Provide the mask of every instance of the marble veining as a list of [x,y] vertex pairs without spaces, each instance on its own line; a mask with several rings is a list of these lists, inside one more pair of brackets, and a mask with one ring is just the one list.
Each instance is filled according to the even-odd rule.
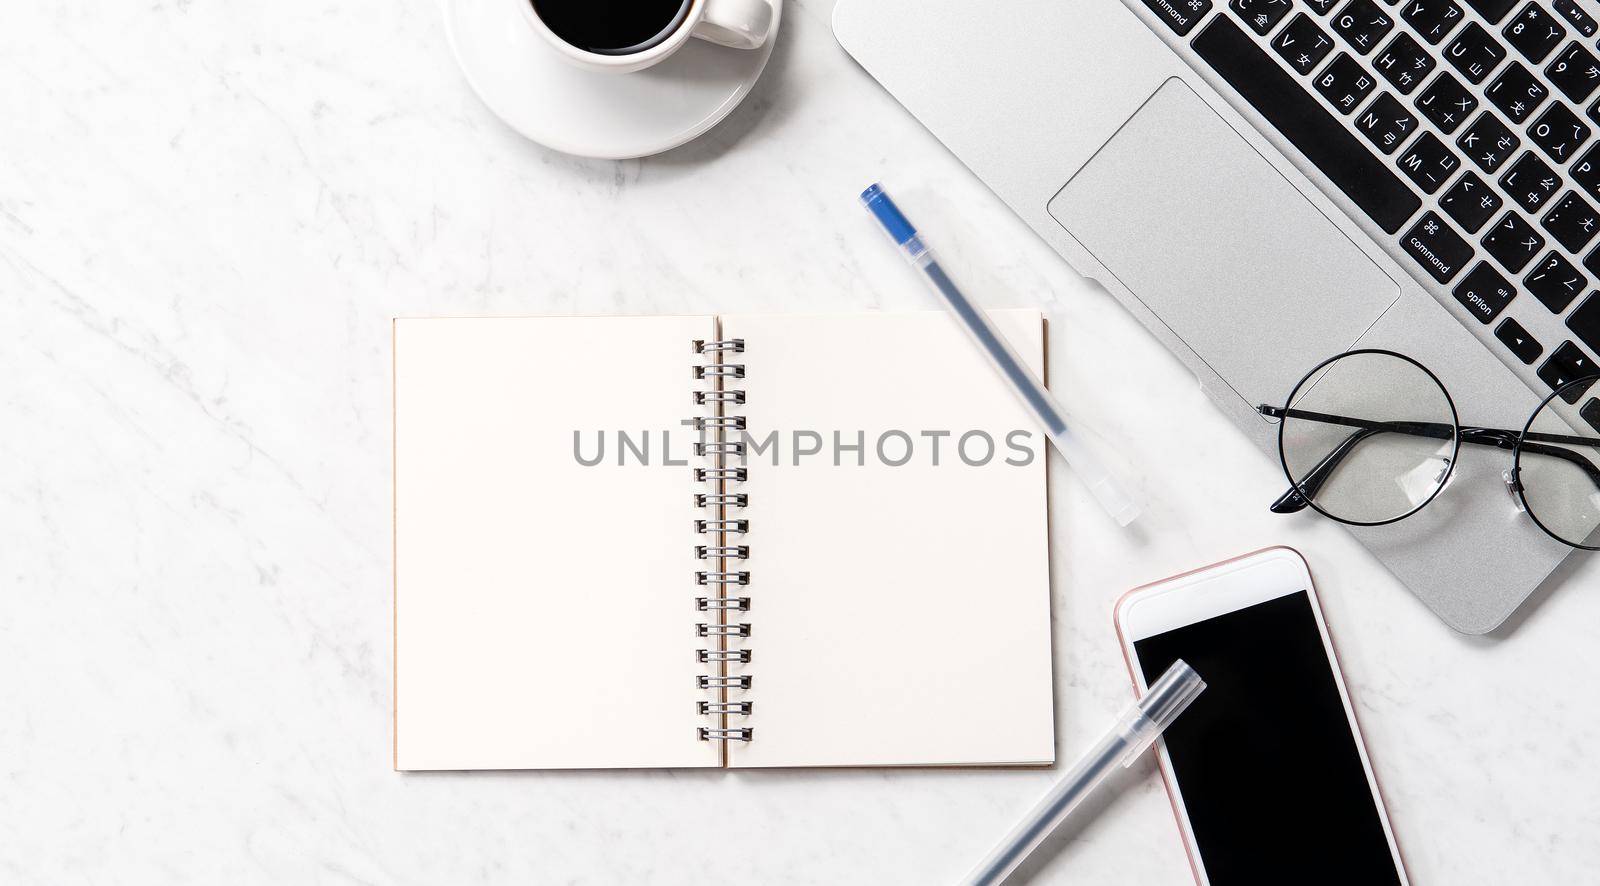
[[[1130,478],[1147,511],[1135,532],[1114,529],[1058,460],[1051,465],[1058,754],[1073,756],[1131,694],[1109,615],[1123,589],[1272,543],[1299,547],[1312,563],[1415,883],[1583,883],[1600,864],[1600,697],[1587,682],[1600,668],[1600,564],[1585,558],[1496,638],[1453,635],[1343,532],[1308,515],[1281,519],[1265,511],[1282,478],[1207,402],[1191,377],[1099,288],[1077,277],[846,57],[829,33],[830,0],[790,0],[781,40],[764,80],[731,118],[697,142],[658,158],[616,163],[564,157],[523,141],[492,118],[459,76],[430,0],[264,3],[163,0],[135,4],[14,3],[0,36],[0,290],[0,578],[0,881],[11,883],[941,883],[960,876],[1055,777],[1046,770],[396,774],[390,770],[389,321],[394,314],[519,314],[912,309],[932,303],[854,201],[863,185],[882,178],[938,245],[947,268],[987,304],[1048,311],[1052,385]],[[1162,788],[1148,763],[1125,773],[1025,869],[1043,883],[1185,884],[1191,881]],[[871,711],[840,711],[840,728],[871,728]]]

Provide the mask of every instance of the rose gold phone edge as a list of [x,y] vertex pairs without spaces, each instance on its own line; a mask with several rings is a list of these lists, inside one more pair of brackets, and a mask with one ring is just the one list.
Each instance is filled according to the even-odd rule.
[[[1140,682],[1132,663],[1132,648],[1124,633],[1121,616],[1124,603],[1133,596],[1158,586],[1208,572],[1273,551],[1285,551],[1294,555],[1304,567],[1308,580],[1307,590],[1322,633],[1331,649],[1330,663],[1343,697],[1348,702],[1347,712],[1355,725],[1355,739],[1366,766],[1378,804],[1381,820],[1395,850],[1403,886],[1411,886],[1412,881],[1398,835],[1393,825],[1380,779],[1367,748],[1359,713],[1350,695],[1333,631],[1327,623],[1309,562],[1300,551],[1288,545],[1272,545],[1137,586],[1121,594],[1113,604],[1113,624],[1135,697],[1141,696]],[[1164,753],[1156,753],[1156,761],[1175,824],[1178,828],[1192,876],[1198,886],[1204,886],[1210,881],[1202,875],[1195,842],[1179,807],[1175,780]],[[1158,741],[1156,748],[1164,751],[1164,744]]]

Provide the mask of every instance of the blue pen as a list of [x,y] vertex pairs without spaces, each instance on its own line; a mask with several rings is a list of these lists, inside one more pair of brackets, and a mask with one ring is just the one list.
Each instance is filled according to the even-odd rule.
[[979,307],[963,295],[933,257],[916,230],[889,197],[880,184],[874,184],[862,193],[860,199],[898,246],[913,267],[919,269],[943,303],[960,321],[975,343],[1041,424],[1044,431],[1108,515],[1121,527],[1131,524],[1141,512],[1126,492],[1070,431],[1064,409],[1037,377],[1026,366]]

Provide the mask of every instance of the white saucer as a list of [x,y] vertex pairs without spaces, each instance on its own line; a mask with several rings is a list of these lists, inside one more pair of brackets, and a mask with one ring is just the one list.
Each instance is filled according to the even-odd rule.
[[643,157],[677,147],[706,132],[735,109],[761,76],[778,36],[782,3],[776,0],[769,39],[760,50],[736,50],[693,39],[667,60],[641,72],[623,74],[583,70],[565,60],[525,21],[515,3],[529,0],[443,0],[446,28],[452,50],[470,85],[491,111],[526,138],[565,153],[607,159]]

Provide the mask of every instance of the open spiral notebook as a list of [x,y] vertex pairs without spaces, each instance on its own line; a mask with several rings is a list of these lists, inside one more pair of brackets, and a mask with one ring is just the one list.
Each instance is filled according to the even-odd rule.
[[[394,323],[395,767],[401,770],[542,768],[1036,765],[1054,762],[1045,443],[1013,396],[946,314],[880,314],[398,319]],[[992,316],[1033,370],[1043,376],[1043,319],[1036,311],[998,311]]]

